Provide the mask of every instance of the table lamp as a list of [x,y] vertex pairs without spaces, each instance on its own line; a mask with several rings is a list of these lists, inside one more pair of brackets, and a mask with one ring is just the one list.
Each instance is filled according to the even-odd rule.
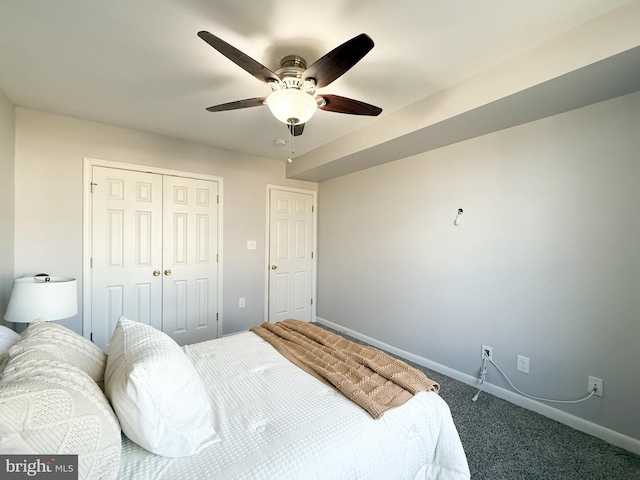
[[8,306],[4,318],[5,320],[16,323],[30,323],[37,319],[52,321],[71,317],[77,315],[77,284],[76,279],[67,277],[56,277],[43,274],[19,278],[15,280]]

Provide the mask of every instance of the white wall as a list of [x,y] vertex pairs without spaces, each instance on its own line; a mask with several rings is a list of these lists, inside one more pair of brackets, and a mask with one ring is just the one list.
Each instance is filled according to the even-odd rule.
[[[83,157],[220,176],[224,179],[224,230],[223,328],[224,334],[247,329],[262,322],[264,314],[264,244],[266,224],[266,184],[276,184],[316,190],[317,184],[284,179],[284,162],[248,156],[189,142],[21,108],[16,108],[15,225],[15,276],[42,271],[55,275],[76,277],[82,283]],[[59,322],[77,331],[81,331],[82,319],[80,314],[74,318]],[[246,248],[246,240],[257,240],[257,249],[249,252]],[[238,297],[246,297],[246,308],[238,309]]]
[[[481,343],[492,346],[495,359],[518,386],[534,395],[555,398],[578,398],[586,394],[588,374],[604,379],[604,397],[561,409],[632,438],[640,439],[640,416],[637,409],[640,396],[640,186],[640,94],[633,94],[320,183],[319,190],[319,253],[318,316],[469,376],[478,375]],[[530,375],[516,372],[516,354],[530,357]],[[487,381],[507,387],[494,369]],[[464,208],[460,226],[452,225],[458,208]]]
[[13,255],[14,245],[14,157],[15,135],[15,112],[14,105],[0,88],[0,324],[2,324],[14,279],[14,259]]

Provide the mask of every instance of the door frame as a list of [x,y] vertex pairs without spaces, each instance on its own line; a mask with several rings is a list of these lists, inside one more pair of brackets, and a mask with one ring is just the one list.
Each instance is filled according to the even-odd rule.
[[82,333],[84,337],[90,338],[92,322],[91,313],[91,289],[92,273],[91,268],[92,246],[92,196],[91,192],[92,170],[94,166],[148,173],[214,181],[218,183],[218,270],[217,282],[218,308],[217,337],[223,332],[223,246],[223,191],[223,177],[176,170],[111,161],[84,157],[83,162],[83,236],[82,269],[83,273],[82,290]]
[[317,218],[318,214],[317,201],[317,191],[279,185],[271,184],[266,184],[266,213],[265,246],[265,264],[264,264],[265,278],[264,322],[269,322],[270,262],[270,231],[271,227],[270,222],[270,199],[272,190],[278,190],[297,193],[308,194],[312,196],[312,249],[313,255],[311,265],[311,296],[312,300],[311,311],[311,321],[315,321],[316,317],[317,301],[317,240],[318,236],[317,229]]

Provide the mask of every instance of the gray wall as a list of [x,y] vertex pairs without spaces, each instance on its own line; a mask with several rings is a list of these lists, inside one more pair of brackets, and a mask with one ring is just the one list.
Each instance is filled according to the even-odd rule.
[[[640,150],[640,94],[633,94],[320,183],[319,190],[319,242],[318,317],[332,322],[475,378],[479,369],[481,344],[492,346],[494,358],[520,388],[534,395],[555,398],[578,398],[587,393],[587,375],[603,378],[605,396],[582,404],[556,407],[635,439],[640,439],[640,418],[638,414],[640,349]],[[530,375],[516,372],[516,355],[530,356]],[[507,387],[493,368],[487,381]],[[464,208],[460,226],[452,225],[458,208]]]
[[14,158],[15,136],[15,110],[13,104],[0,88],[0,324],[4,323],[4,316],[14,280],[14,258],[13,254],[14,246]]
[[[317,184],[284,179],[284,162],[244,155],[189,142],[22,108],[16,109],[15,218],[15,276],[43,271],[56,275],[76,277],[82,284],[83,212],[83,157],[219,176],[224,181],[223,330],[224,334],[247,329],[262,322],[264,318],[266,201],[266,184],[275,184],[317,190]],[[80,312],[76,317],[58,322],[80,332],[83,325]],[[245,248],[247,240],[257,240],[257,249],[249,251]],[[246,297],[246,308],[238,308],[238,297]]]

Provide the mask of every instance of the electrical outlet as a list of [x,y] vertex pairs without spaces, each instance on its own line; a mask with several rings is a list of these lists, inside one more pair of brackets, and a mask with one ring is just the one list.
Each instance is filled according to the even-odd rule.
[[517,355],[517,370],[524,373],[529,374],[529,361],[530,361],[529,357],[526,357],[521,355]]
[[243,297],[241,298],[239,298],[239,308],[244,308],[245,306],[245,298]]
[[486,354],[486,357],[490,360],[492,360],[492,347],[484,345],[482,345],[481,350],[481,358],[484,359]]
[[247,249],[250,250],[255,250],[256,248],[256,241],[247,241]]
[[603,397],[603,380],[599,378],[591,376],[588,376],[588,385],[587,389],[588,393],[592,392],[595,387],[596,391],[595,395],[601,397]]

